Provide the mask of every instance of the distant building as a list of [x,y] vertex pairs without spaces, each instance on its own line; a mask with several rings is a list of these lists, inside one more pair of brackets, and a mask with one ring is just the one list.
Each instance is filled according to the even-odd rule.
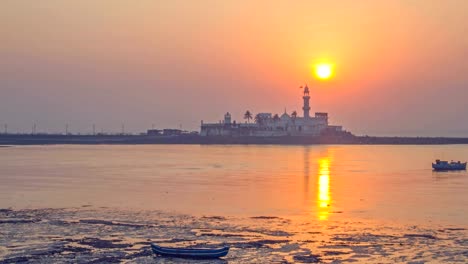
[[163,129],[163,135],[166,136],[180,135],[182,134],[182,130],[178,129]]
[[153,129],[149,129],[146,134],[149,135],[153,136],[162,135],[163,130]]
[[310,97],[308,85],[306,85],[303,92],[303,117],[298,117],[296,112],[289,114],[286,111],[280,116],[269,113],[260,113],[254,116],[255,123],[241,123],[231,122],[231,115],[228,111],[224,116],[224,120],[217,123],[202,123],[200,134],[202,136],[289,136],[317,136],[327,132],[342,132],[342,126],[330,126],[328,123],[328,113],[318,112],[312,117],[310,115]]

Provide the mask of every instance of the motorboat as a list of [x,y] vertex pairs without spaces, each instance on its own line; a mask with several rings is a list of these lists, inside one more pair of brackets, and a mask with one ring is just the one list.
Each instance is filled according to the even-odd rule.
[[450,162],[437,159],[432,165],[433,169],[437,171],[459,170],[466,170],[467,161],[463,163],[459,161],[456,162],[452,161]]

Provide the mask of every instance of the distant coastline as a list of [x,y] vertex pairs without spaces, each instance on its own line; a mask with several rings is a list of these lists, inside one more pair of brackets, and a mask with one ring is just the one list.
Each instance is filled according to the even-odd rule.
[[183,135],[162,136],[140,135],[74,135],[52,134],[4,134],[0,135],[0,147],[6,147],[9,145],[41,145],[74,144],[86,145],[105,144],[118,144],[122,145],[129,144],[197,144],[201,145],[218,144],[234,145],[247,144],[272,145],[303,145],[336,144],[371,145],[432,145],[455,144],[468,144],[468,138],[456,137],[388,137],[366,136],[355,136],[351,134],[339,134],[296,137],[290,136],[263,137],[239,136],[241,137],[219,136],[208,136],[210,137],[189,134]]

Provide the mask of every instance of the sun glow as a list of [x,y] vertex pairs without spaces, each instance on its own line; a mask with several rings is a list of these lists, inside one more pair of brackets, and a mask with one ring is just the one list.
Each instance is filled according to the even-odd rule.
[[328,208],[330,205],[331,198],[330,197],[330,161],[327,157],[319,160],[318,184],[318,195],[317,199],[318,211],[319,220],[327,220],[329,212],[328,213]]
[[315,65],[315,76],[320,79],[325,80],[331,78],[333,74],[333,67],[331,64],[325,63],[322,63]]

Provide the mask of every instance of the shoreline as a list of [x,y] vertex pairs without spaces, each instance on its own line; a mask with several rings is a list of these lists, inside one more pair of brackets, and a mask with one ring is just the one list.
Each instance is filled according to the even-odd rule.
[[169,213],[161,211],[130,211],[105,208],[85,208],[39,209],[26,209],[22,210],[0,209],[0,263],[11,263],[23,261],[76,263],[81,262],[93,263],[129,261],[139,263],[200,263],[195,260],[162,258],[154,255],[148,246],[152,242],[165,246],[213,246],[228,245],[232,248],[226,258],[201,263],[266,263],[278,262],[285,263],[335,263],[343,261],[372,263],[419,262],[447,262],[468,261],[468,230],[466,226],[446,226],[437,224],[411,225],[374,223],[370,221],[331,221],[305,220],[301,221],[275,216],[240,217],[214,216],[198,216]]

